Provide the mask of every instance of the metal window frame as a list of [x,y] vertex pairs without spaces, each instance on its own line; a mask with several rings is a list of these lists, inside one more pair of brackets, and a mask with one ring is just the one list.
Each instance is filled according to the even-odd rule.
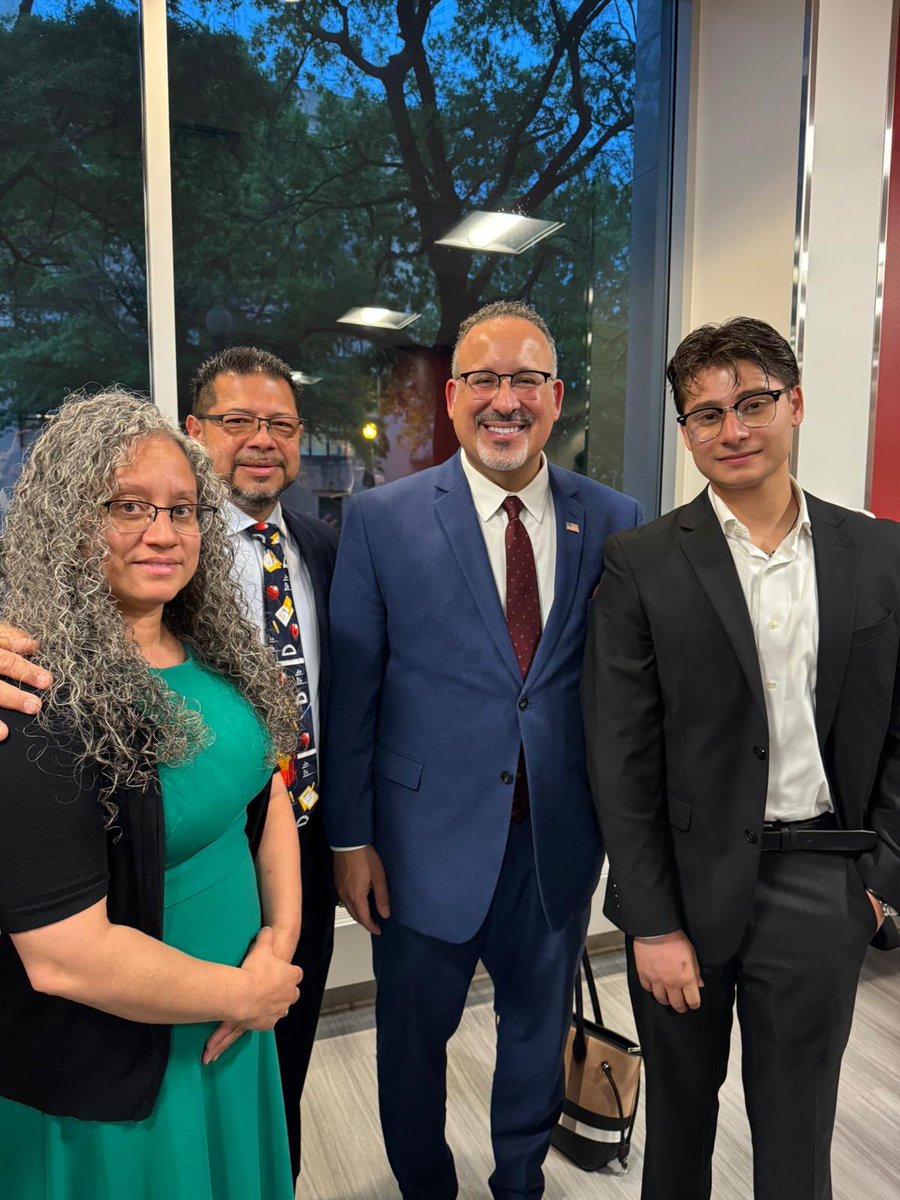
[[139,16],[143,152],[143,163],[149,363],[152,398],[163,413],[177,425],[178,417],[173,235],[166,10],[165,0],[141,0]]

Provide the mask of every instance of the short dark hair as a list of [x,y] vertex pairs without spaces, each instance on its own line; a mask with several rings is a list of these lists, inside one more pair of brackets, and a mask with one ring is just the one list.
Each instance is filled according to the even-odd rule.
[[201,364],[192,381],[192,410],[195,415],[204,415],[215,401],[214,384],[217,377],[223,374],[233,374],[245,376],[259,373],[273,379],[286,381],[291,390],[299,416],[300,412],[301,387],[294,378],[288,365],[274,354],[251,346],[230,347],[211,357]]
[[736,383],[738,378],[737,362],[744,361],[757,365],[769,381],[774,378],[790,389],[800,384],[800,374],[795,354],[786,339],[765,321],[739,315],[720,324],[708,324],[695,329],[684,338],[667,365],[666,374],[672,389],[676,409],[683,414],[688,395],[701,373],[711,367],[729,367]]
[[545,336],[551,349],[554,375],[557,368],[557,355],[555,341],[546,322],[529,303],[517,300],[501,299],[487,304],[463,320],[460,326],[452,354],[451,373],[455,379],[457,375],[457,357],[459,346],[467,334],[476,326],[487,321],[508,317],[522,319],[531,323]]

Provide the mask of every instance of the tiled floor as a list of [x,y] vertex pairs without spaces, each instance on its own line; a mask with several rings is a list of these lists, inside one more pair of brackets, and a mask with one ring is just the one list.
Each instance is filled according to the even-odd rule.
[[[395,1200],[399,1195],[385,1159],[378,1122],[375,1079],[373,1009],[364,1008],[323,1018],[304,1099],[304,1167],[297,1193],[299,1200]],[[900,951],[888,956],[871,950],[863,971],[852,1038],[845,1057],[833,1159],[835,1200],[898,1200],[900,1192]],[[462,1200],[489,1198],[486,1181],[491,1169],[487,1109],[493,1058],[493,1020],[490,983],[475,984],[463,1022],[450,1047],[448,1137],[456,1159]],[[730,1072],[723,1091],[715,1165],[714,1200],[747,1200],[751,1199],[749,1137],[740,1090],[739,1033],[735,1032]],[[630,1172],[624,1179],[612,1170],[593,1175],[583,1173],[553,1150],[546,1164],[546,1200],[639,1200],[643,1118],[638,1116]],[[607,1023],[624,1031],[633,1029],[627,996],[623,954],[619,950],[593,959]]]

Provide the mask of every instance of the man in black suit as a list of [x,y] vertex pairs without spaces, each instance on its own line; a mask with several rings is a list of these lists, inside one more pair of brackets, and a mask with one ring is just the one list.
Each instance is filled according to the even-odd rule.
[[[297,632],[296,643],[305,659],[301,676],[295,678],[301,715],[302,755],[283,764],[300,838],[303,903],[301,935],[293,961],[304,970],[299,999],[275,1028],[294,1178],[300,1171],[300,1104],[333,949],[335,897],[331,853],[325,839],[319,796],[318,756],[330,680],[328,644],[328,598],[338,539],[330,525],[281,505],[280,495],[299,474],[302,430],[300,392],[287,365],[275,356],[252,347],[232,347],[201,364],[193,383],[193,412],[186,419],[187,432],[207,447],[218,473],[231,488],[231,501],[225,516],[232,530],[237,572],[248,613],[264,637],[267,547],[260,537],[274,531],[279,555],[284,549]],[[15,631],[0,625],[0,673],[40,688],[50,682],[19,654],[34,648]],[[0,680],[0,706],[24,710],[35,698]],[[238,1034],[223,1028],[215,1034],[217,1052],[225,1050]],[[258,833],[259,810],[252,806],[248,830],[252,842]]]
[[797,360],[784,338],[762,321],[738,318],[696,330],[680,345],[668,367],[684,443],[710,484],[696,499],[648,526],[609,538],[586,651],[583,696],[590,775],[612,873],[605,912],[626,933],[629,985],[647,1070],[647,1137],[643,1189],[644,1200],[700,1200],[709,1196],[719,1088],[725,1077],[734,1000],[742,1030],[744,1090],[753,1141],[755,1194],[768,1200],[826,1200],[831,1196],[830,1150],[841,1058],[849,1034],[858,976],[866,945],[897,943],[890,906],[900,903],[900,692],[898,685],[900,527],[804,495],[788,472],[793,433],[804,415]]
[[300,391],[286,363],[271,354],[252,347],[231,347],[202,364],[192,382],[193,412],[186,419],[186,431],[206,447],[220,476],[230,485],[232,502],[226,515],[232,530],[238,575],[249,615],[263,630],[268,549],[253,534],[275,526],[279,554],[284,550],[305,669],[298,686],[298,704],[308,710],[299,777],[295,762],[283,764],[300,838],[303,905],[301,934],[293,961],[303,969],[299,1000],[275,1028],[287,1120],[292,1166],[295,1178],[300,1172],[300,1105],[333,948],[335,899],[331,852],[325,839],[321,805],[319,761],[330,678],[328,643],[328,599],[338,535],[324,522],[293,510],[279,498],[299,473],[302,430]]

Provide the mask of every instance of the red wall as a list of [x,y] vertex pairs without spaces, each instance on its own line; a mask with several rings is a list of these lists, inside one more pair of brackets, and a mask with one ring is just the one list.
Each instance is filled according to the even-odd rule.
[[869,507],[879,516],[900,520],[900,77],[894,99],[883,305],[878,372],[872,486]]

